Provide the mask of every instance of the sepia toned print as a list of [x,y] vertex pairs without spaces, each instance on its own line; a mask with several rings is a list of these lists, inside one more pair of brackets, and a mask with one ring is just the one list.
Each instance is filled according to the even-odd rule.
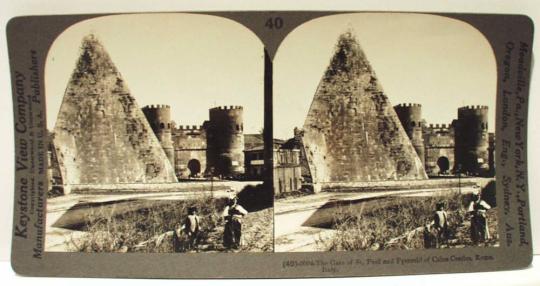
[[[434,124],[426,120],[438,120],[437,116],[423,117],[424,106],[415,93],[409,94],[407,103],[393,102],[393,96],[384,92],[382,83],[361,46],[362,39],[357,36],[354,28],[349,27],[337,35],[337,42],[330,60],[314,93],[301,128],[294,127],[294,136],[278,147],[278,153],[293,152],[296,172],[275,175],[276,209],[276,251],[283,252],[293,251],[368,250],[440,248],[460,248],[470,246],[499,246],[498,221],[495,198],[495,134],[488,131],[489,109],[482,100],[470,98],[476,105],[462,106],[452,110],[441,98],[437,107],[440,113],[458,115],[448,123]],[[348,21],[355,23],[372,20],[379,23],[384,16],[335,16],[335,26]],[[414,15],[395,17],[404,23],[418,22]],[[274,129],[290,128],[290,123],[275,122]],[[309,37],[300,26],[298,34],[292,33],[289,37]],[[282,79],[276,86],[289,84],[288,79]],[[493,107],[495,93],[487,97]],[[409,87],[417,83],[400,82],[401,85]],[[432,100],[426,100],[428,108],[435,106]],[[283,187],[290,179],[295,181],[289,187]],[[418,68],[434,67],[426,64],[419,64]],[[279,159],[275,170],[282,170]],[[397,62],[393,69],[401,68]],[[280,112],[275,104],[274,111]],[[491,50],[484,50],[490,56]],[[419,87],[416,93],[423,93]],[[433,21],[428,18],[425,23]]]
[[[257,109],[262,110],[262,89],[249,100],[241,95],[229,95],[231,103],[245,103],[247,108],[241,105],[211,106],[197,110],[193,107],[205,107],[201,102],[221,101],[220,96],[196,102],[190,99],[200,95],[173,94],[168,97],[138,94],[129,90],[127,81],[120,71],[96,32],[83,36],[79,55],[65,91],[53,128],[50,132],[49,155],[50,162],[46,244],[45,251],[114,252],[259,252],[272,250],[272,207],[271,192],[263,184],[262,164],[244,154],[252,154],[263,162],[264,144],[262,133],[262,116],[246,125],[259,127],[255,134],[245,130],[245,119],[253,119],[258,110],[248,110],[257,102],[261,104]],[[162,77],[177,77],[180,85],[190,83],[181,78],[191,78],[192,84],[199,84],[195,67],[190,67],[191,74],[161,73]],[[188,43],[170,43],[163,39],[162,45],[170,45],[175,53],[194,53]],[[146,79],[139,78],[157,94],[169,80],[152,81],[152,75]],[[98,19],[96,26],[100,27],[100,21],[126,27],[127,19]],[[173,119],[204,119],[196,125],[178,125]],[[248,44],[261,55],[253,65],[256,69],[262,62],[262,47]],[[163,21],[151,15],[127,16],[133,19]],[[194,113],[208,116],[176,114],[187,106]],[[168,17],[169,22],[184,18],[177,15]],[[140,102],[155,102],[141,107]],[[131,43],[123,42],[124,48],[128,48]],[[197,22],[196,16],[189,16],[193,22]],[[209,67],[201,66],[202,74]],[[214,92],[224,88],[216,85]],[[208,85],[217,83],[207,79]],[[198,56],[211,56],[202,52]],[[167,100],[164,105],[159,99]],[[263,85],[257,82],[251,86]]]
[[528,91],[533,23],[523,15],[393,13],[312,11],[224,11],[130,14],[22,16],[10,20],[7,29],[15,121],[15,170],[12,266],[19,275],[34,276],[162,278],[266,278],[333,277],[487,271],[515,269],[530,265],[532,257],[526,161]]

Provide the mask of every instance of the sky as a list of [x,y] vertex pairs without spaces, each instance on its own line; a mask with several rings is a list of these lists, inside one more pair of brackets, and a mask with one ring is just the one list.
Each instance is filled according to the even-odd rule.
[[178,14],[150,14],[106,16],[83,21],[68,28],[53,43],[47,57],[45,72],[47,111],[47,127],[53,129],[64,93],[79,56],[82,38],[91,33],[95,34],[109,54],[135,99],[140,107],[152,104],[167,104],[171,106],[171,118],[179,125],[201,125],[204,120],[208,120],[208,108],[224,105],[240,105],[244,107],[244,133],[257,133],[263,128],[264,94],[264,52],[262,42],[249,30],[240,24],[230,20],[214,16],[176,13]]
[[489,130],[493,132],[495,125],[496,73],[495,57],[490,45],[481,33],[467,23],[440,16],[415,14],[365,13],[357,13],[322,17],[307,22],[292,31],[279,46],[274,62],[274,96],[273,100],[274,120],[274,137],[284,139],[292,137],[294,127],[302,127],[318,84],[330,62],[339,35],[351,28],[354,32],[392,105],[403,103],[421,103],[424,120],[429,124],[448,124],[457,117],[457,107],[468,105],[487,105],[489,109]]

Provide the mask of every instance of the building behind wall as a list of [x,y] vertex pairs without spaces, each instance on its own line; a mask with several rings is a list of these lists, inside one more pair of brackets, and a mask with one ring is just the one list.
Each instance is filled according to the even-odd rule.
[[156,136],[174,167],[176,176],[181,179],[189,179],[216,176],[227,178],[238,178],[244,176],[245,170],[244,161],[244,152],[245,148],[243,127],[243,108],[239,106],[222,106],[209,109],[209,120],[204,121],[202,125],[186,126],[180,124],[177,128],[176,123],[171,121],[171,108],[166,105],[149,105],[142,109]]
[[304,133],[302,129],[295,127],[294,130],[294,137],[284,142],[284,144],[279,148],[286,149],[299,149],[299,158],[301,169],[302,180],[306,183],[311,183],[312,180],[305,150],[303,143],[303,139]]
[[[287,142],[279,139],[273,139],[273,182],[274,194],[277,195],[294,191],[301,189],[304,179],[302,175],[301,152],[295,145],[288,141]],[[264,151],[264,143],[263,136],[259,134],[251,134],[245,136],[246,147],[245,154],[245,175],[248,180],[263,180],[265,172]]]
[[281,149],[274,149],[273,156],[274,168],[273,166],[274,194],[277,195],[298,190],[302,187],[302,169],[300,163],[300,149]]
[[[264,158],[265,154],[263,134],[245,134],[244,139],[245,137],[245,175],[248,180],[264,180],[265,170],[265,162]],[[278,152],[278,150],[283,149],[289,149],[285,146],[286,142],[280,139],[273,139],[273,148],[274,152]]]
[[262,180],[263,178],[265,164],[264,163],[264,146],[259,146],[251,148],[244,150],[245,158],[245,175],[247,179],[256,180]]

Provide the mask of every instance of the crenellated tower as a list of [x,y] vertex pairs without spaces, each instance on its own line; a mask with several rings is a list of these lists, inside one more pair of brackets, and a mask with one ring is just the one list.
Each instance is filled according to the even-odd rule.
[[425,148],[423,136],[422,110],[422,106],[420,104],[409,103],[405,104],[401,104],[394,106],[394,109],[413,146],[423,164],[425,164]]
[[244,159],[243,112],[243,107],[239,106],[222,106],[209,109],[209,120],[207,130],[207,171],[212,170],[214,175],[230,176],[244,173]]
[[475,105],[477,106],[466,106],[458,109],[458,118],[456,123],[455,142],[455,146],[456,168],[460,168],[461,173],[468,173],[474,175],[486,175],[489,170],[489,146],[488,123],[488,106]]
[[175,166],[175,155],[172,137],[171,109],[169,105],[149,105],[142,108],[142,110],[154,133],[161,144],[163,149],[172,165]]

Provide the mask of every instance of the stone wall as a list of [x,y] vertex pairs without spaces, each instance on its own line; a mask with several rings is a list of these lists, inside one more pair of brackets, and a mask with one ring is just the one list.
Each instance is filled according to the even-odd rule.
[[206,131],[203,126],[181,126],[173,129],[173,139],[175,151],[175,160],[176,158],[175,167],[176,173],[179,178],[184,178],[196,176],[203,176],[207,168],[207,140]]
[[82,51],[67,87],[54,129],[54,143],[58,150],[58,159],[62,167],[64,184],[126,183],[131,182],[151,183],[162,182],[176,182],[173,168],[135,99],[131,94],[124,81],[103,47],[94,36],[90,35],[83,40]]
[[458,190],[461,188],[483,188],[495,180],[492,178],[466,177],[464,178],[448,178],[425,180],[405,180],[397,181],[375,182],[344,182],[324,183],[321,187],[326,191],[346,192],[355,191],[380,191],[413,190],[438,189],[445,189],[445,188]]
[[423,165],[405,132],[393,108],[383,90],[365,55],[351,32],[347,32],[339,37],[335,52],[315,94],[303,128],[304,132],[303,142],[312,177],[314,183],[348,181],[375,181],[417,179],[428,179]]
[[455,162],[455,153],[454,130],[453,125],[440,124],[431,124],[424,127],[425,153],[425,168],[427,173],[431,176],[443,174],[449,174],[454,172]]
[[143,183],[108,184],[82,184],[70,185],[71,192],[82,194],[116,193],[124,192],[127,193],[140,193],[140,194],[156,192],[167,192],[190,191],[208,191],[212,190],[217,191],[221,190],[228,191],[232,189],[239,191],[243,190],[245,186],[260,184],[260,181],[209,181],[192,182],[168,183],[155,183],[151,184]]

